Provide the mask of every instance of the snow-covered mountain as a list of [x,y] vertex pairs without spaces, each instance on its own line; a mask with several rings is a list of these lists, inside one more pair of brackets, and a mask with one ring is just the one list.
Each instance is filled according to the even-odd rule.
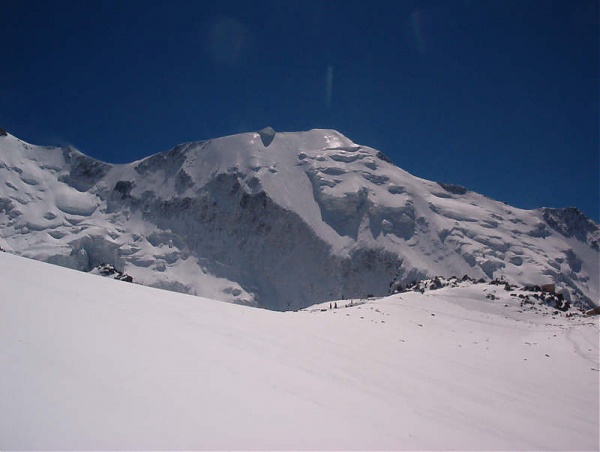
[[524,211],[454,185],[432,182],[413,176],[392,164],[381,151],[355,144],[337,131],[325,130],[279,134],[268,128],[262,131],[179,145],[168,151],[129,164],[113,165],[92,159],[72,148],[33,146],[7,133],[0,136],[0,247],[15,253],[87,272],[101,263],[111,264],[143,284],[212,298],[280,310],[303,308],[320,301],[387,294],[392,283],[400,284],[435,275],[495,278],[503,276],[515,284],[542,284],[553,282],[584,304],[598,303],[600,231],[598,225],[574,208]]

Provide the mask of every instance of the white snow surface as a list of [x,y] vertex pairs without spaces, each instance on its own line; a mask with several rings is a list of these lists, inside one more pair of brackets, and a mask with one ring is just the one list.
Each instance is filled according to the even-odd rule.
[[110,263],[143,284],[228,301],[280,310],[295,309],[331,299],[386,294],[392,280],[406,282],[434,275],[495,278],[503,276],[515,284],[542,284],[552,282],[584,298],[586,304],[599,303],[599,226],[574,209],[521,210],[459,187],[442,185],[413,176],[390,163],[377,150],[356,144],[333,129],[279,134],[267,128],[260,133],[248,133],[180,145],[170,151],[122,166],[96,161],[71,148],[33,146],[9,134],[0,138],[0,247],[18,254],[86,271],[101,263]]
[[[219,302],[108,279],[0,252],[0,450],[599,450],[599,319],[523,310],[513,296],[497,286],[468,284],[424,293],[406,293],[379,299],[337,301],[338,309],[329,309],[329,302],[300,311],[276,312]],[[486,293],[495,293],[497,300],[485,299]]]

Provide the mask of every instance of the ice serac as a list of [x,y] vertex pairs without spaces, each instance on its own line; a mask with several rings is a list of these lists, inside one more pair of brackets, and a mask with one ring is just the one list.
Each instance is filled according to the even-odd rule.
[[206,141],[181,144],[168,151],[129,164],[113,165],[92,159],[72,148],[32,146],[9,134],[0,137],[0,246],[19,254],[86,271],[107,263],[143,284],[218,299],[279,310],[295,309],[326,300],[387,294],[391,284],[399,285],[433,275],[495,278],[503,276],[517,284],[541,284],[553,282],[585,306],[598,302],[599,227],[575,208],[521,210],[493,200],[459,186],[420,179],[393,165],[382,152],[357,144],[332,129],[282,134],[267,127],[259,132],[240,134]]
[[270,145],[274,138],[276,133],[273,128],[269,127],[266,127],[257,132],[260,135],[262,142],[265,147],[267,147]]

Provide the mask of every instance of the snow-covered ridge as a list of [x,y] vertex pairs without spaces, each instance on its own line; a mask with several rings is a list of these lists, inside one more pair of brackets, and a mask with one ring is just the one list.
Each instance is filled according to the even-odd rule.
[[245,133],[202,142],[188,143],[130,164],[112,165],[94,160],[73,149],[30,145],[9,134],[0,137],[0,246],[15,253],[86,271],[104,262],[116,266],[142,284],[229,301],[281,310],[296,309],[326,300],[386,294],[392,281],[407,283],[432,275],[496,278],[503,276],[519,285],[554,283],[588,305],[598,301],[599,248],[600,238],[599,226],[574,208],[525,211],[503,204],[453,184],[440,184],[415,177],[392,164],[382,152],[355,143],[332,129],[282,134],[266,129],[258,133]]

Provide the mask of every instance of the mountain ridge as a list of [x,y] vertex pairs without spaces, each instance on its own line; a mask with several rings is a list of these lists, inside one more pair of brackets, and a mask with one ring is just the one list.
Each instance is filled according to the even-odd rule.
[[111,164],[99,161],[71,148],[33,146],[9,134],[0,138],[0,171],[5,182],[0,188],[0,245],[19,254],[86,271],[104,262],[116,266],[143,284],[239,303],[281,310],[303,308],[314,302],[370,295],[385,295],[392,281],[407,283],[430,276],[506,277],[521,284],[555,282],[560,288],[568,288],[586,307],[598,301],[598,225],[575,208],[521,210],[455,185],[420,179],[393,165],[381,151],[355,144],[337,131],[319,129],[284,133],[264,130],[185,144],[128,164]]

